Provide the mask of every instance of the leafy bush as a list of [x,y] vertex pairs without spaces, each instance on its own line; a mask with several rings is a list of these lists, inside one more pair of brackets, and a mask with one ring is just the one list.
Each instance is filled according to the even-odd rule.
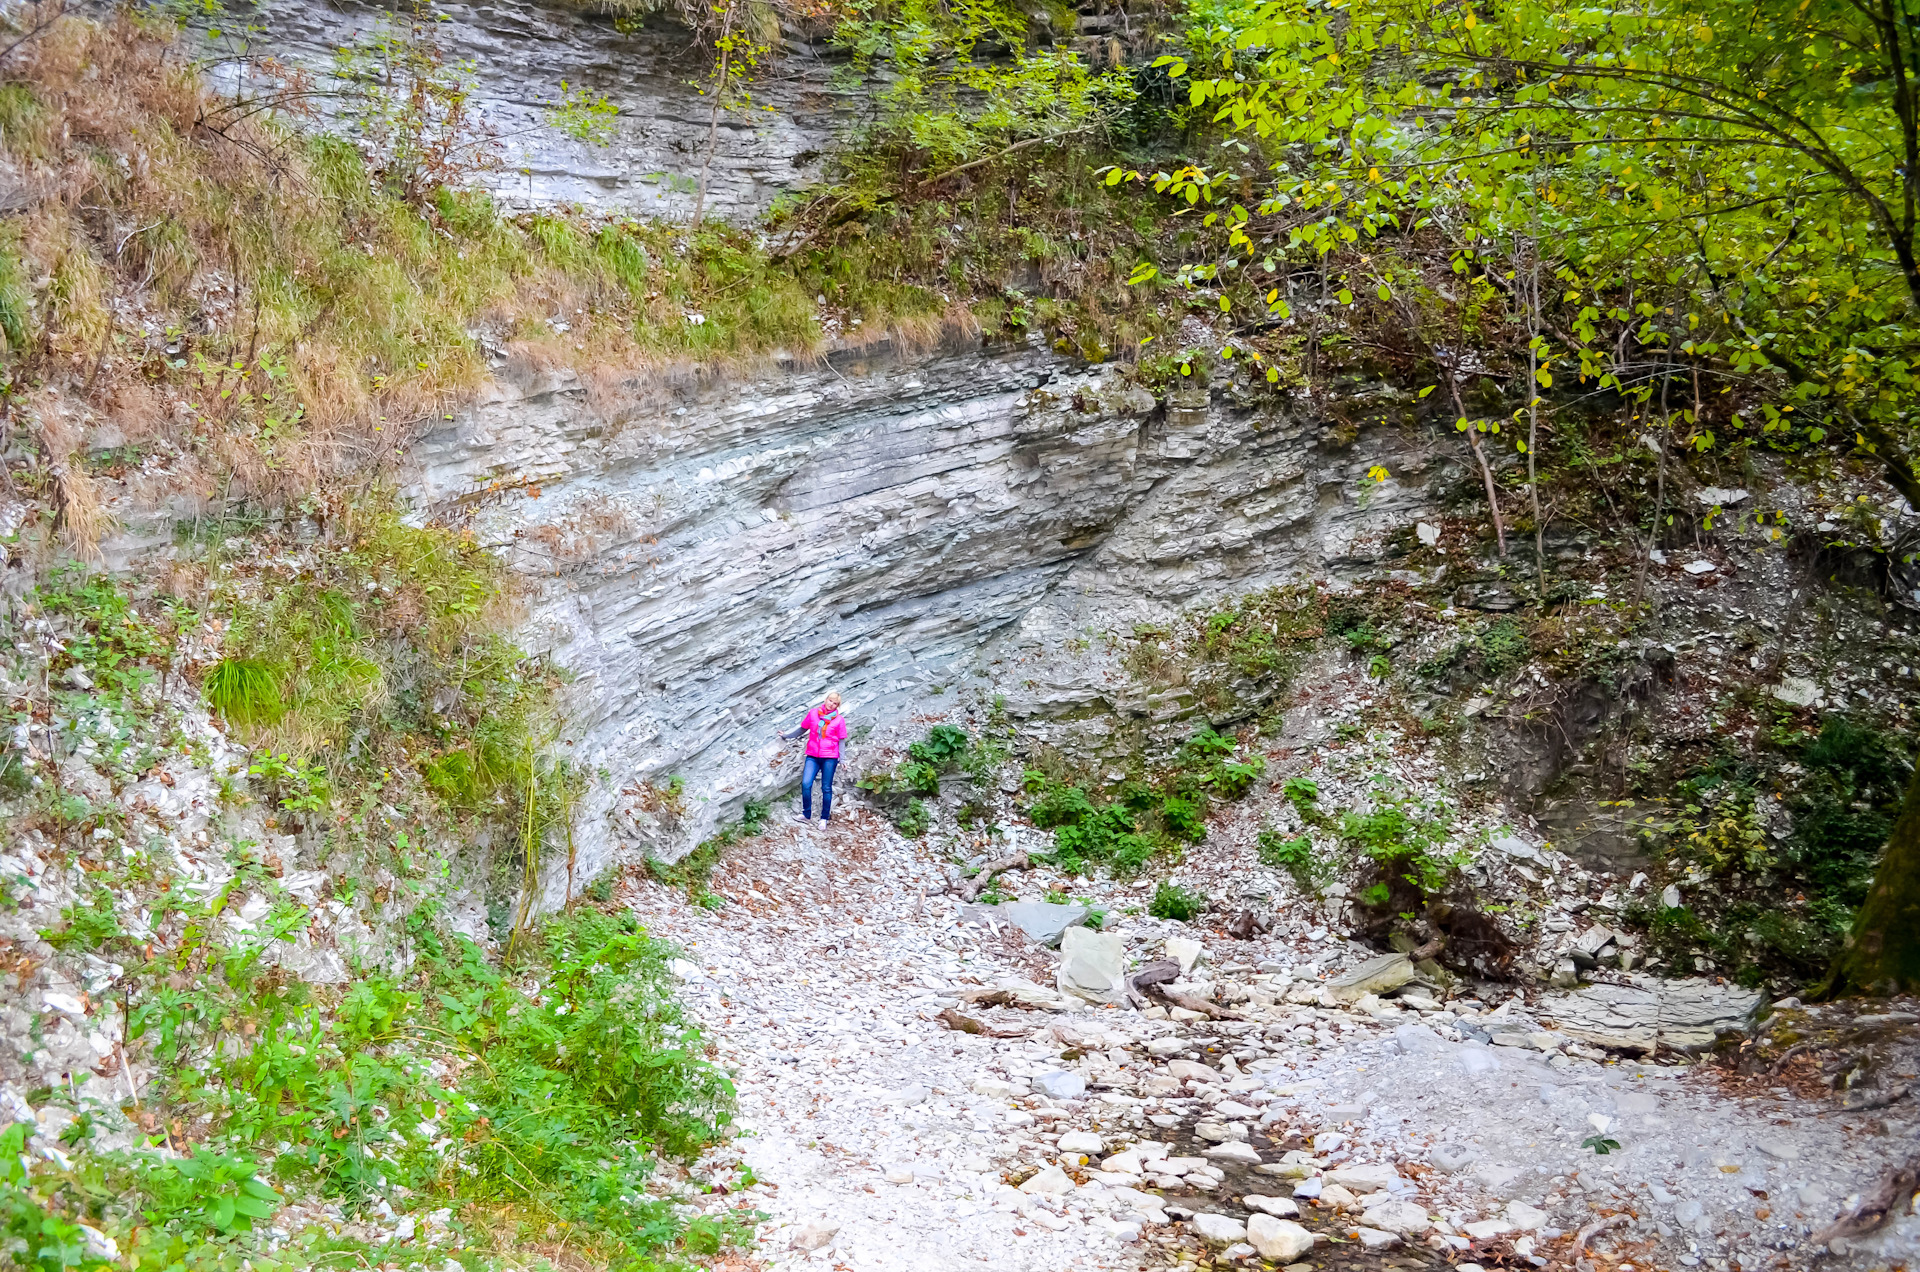
[[[1845,715],[1827,716],[1816,734],[1776,733],[1774,748],[1753,758],[1715,755],[1671,785],[1666,814],[1645,823],[1647,845],[1672,873],[1689,878],[1685,910],[1640,909],[1629,918],[1649,934],[1649,955],[1676,971],[1721,970],[1745,985],[1805,983],[1820,977],[1840,947],[1854,911],[1864,899],[1905,790],[1910,764],[1895,738]],[[1791,831],[1783,837],[1766,809],[1783,809],[1791,819]]]
[[1336,863],[1328,856],[1317,851],[1308,836],[1283,837],[1278,831],[1268,828],[1261,831],[1257,838],[1257,854],[1264,864],[1286,870],[1303,891],[1318,896],[1331,881],[1336,871]]
[[923,800],[916,798],[909,801],[905,809],[895,823],[897,829],[903,834],[911,838],[917,838],[924,834],[931,824],[932,819],[930,810]]
[[1173,795],[1165,798],[1160,805],[1160,816],[1168,834],[1178,839],[1196,843],[1205,838],[1206,832],[1204,806],[1198,797]]
[[95,887],[88,901],[77,900],[63,910],[64,926],[57,929],[44,929],[38,934],[57,949],[76,949],[84,951],[102,951],[114,942],[125,939],[115,911],[113,893],[107,887]]
[[1244,796],[1264,773],[1265,762],[1263,757],[1257,755],[1244,762],[1227,761],[1217,764],[1209,771],[1208,778],[1209,784],[1215,792],[1228,799],[1238,799]]
[[[1346,845],[1379,864],[1389,884],[1401,883],[1410,887],[1417,900],[1442,891],[1472,855],[1465,847],[1449,851],[1444,848],[1451,830],[1451,817],[1444,809],[1424,804],[1408,796],[1394,793],[1384,779],[1376,779],[1372,811],[1363,814],[1350,810],[1340,815],[1339,834]],[[1383,895],[1367,904],[1384,905],[1388,898]]]
[[183,1220],[221,1234],[252,1231],[255,1223],[272,1217],[281,1202],[280,1194],[257,1177],[257,1164],[243,1156],[218,1152],[203,1145],[195,1146],[190,1156],[151,1160],[139,1174],[140,1182],[150,1201],[144,1215],[148,1223],[165,1225]]
[[1042,783],[1039,796],[1028,805],[1027,814],[1033,825],[1044,830],[1066,825],[1077,825],[1082,819],[1094,816],[1098,810],[1081,786],[1051,783],[1036,770],[1027,770],[1027,779],[1030,785],[1037,781]]
[[1163,879],[1157,886],[1148,906],[1149,914],[1157,918],[1187,922],[1205,910],[1206,900],[1203,894],[1176,885]]

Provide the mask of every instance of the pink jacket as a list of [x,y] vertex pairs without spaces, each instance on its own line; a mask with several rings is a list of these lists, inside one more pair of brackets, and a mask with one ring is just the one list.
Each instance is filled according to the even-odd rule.
[[806,756],[826,759],[839,759],[841,743],[848,737],[848,729],[843,713],[828,708],[823,705],[808,712],[803,723],[807,735]]

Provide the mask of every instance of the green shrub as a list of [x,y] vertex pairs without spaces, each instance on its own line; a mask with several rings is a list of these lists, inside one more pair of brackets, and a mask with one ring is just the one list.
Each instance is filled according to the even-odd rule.
[[1285,837],[1269,827],[1261,831],[1257,838],[1257,854],[1264,864],[1286,870],[1302,890],[1318,896],[1336,874],[1336,863],[1328,856],[1317,851],[1308,836]]
[[[1042,788],[1039,797],[1028,805],[1027,814],[1033,825],[1041,829],[1051,829],[1065,825],[1070,826],[1096,814],[1096,807],[1082,787],[1070,785],[1059,785],[1048,782]],[[1030,769],[1029,778],[1045,779]]]
[[1174,795],[1164,798],[1159,809],[1160,816],[1168,834],[1191,843],[1197,843],[1206,837],[1204,805],[1199,798],[1186,796]]
[[917,838],[924,834],[931,824],[932,818],[929,808],[923,800],[916,798],[910,801],[895,823],[897,829],[903,834],[911,838]]
[[1147,910],[1153,917],[1184,922],[1190,921],[1206,909],[1206,900],[1203,894],[1176,885],[1163,879],[1157,886]]
[[1265,765],[1264,758],[1256,755],[1246,762],[1223,761],[1209,770],[1208,781],[1215,792],[1228,799],[1238,799],[1244,796],[1264,773]]
[[1407,795],[1395,794],[1384,779],[1376,779],[1372,811],[1364,814],[1349,810],[1341,815],[1338,825],[1341,839],[1349,847],[1380,864],[1390,881],[1405,882],[1420,899],[1442,891],[1472,855],[1465,847],[1448,851],[1445,846],[1451,831],[1451,817],[1444,809],[1424,804]]
[[77,900],[65,908],[62,915],[65,922],[61,928],[40,930],[39,936],[57,949],[76,949],[84,951],[100,951],[125,937],[118,922],[112,891],[105,887],[95,887],[88,901]]

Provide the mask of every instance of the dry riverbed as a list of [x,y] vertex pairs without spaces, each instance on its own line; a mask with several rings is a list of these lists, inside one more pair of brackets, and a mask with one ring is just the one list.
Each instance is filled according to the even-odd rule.
[[[1592,1016],[1592,1001],[1478,983],[1437,992],[1415,980],[1383,995],[1338,989],[1343,975],[1375,958],[1306,914],[1276,913],[1271,931],[1240,942],[1211,927],[1124,913],[1134,893],[1114,885],[1074,885],[1109,912],[1131,962],[1172,955],[1184,963],[1179,989],[1232,1005],[1232,1020],[1078,1002],[1054,988],[1053,951],[944,894],[954,868],[861,810],[828,827],[785,825],[734,850],[713,878],[725,905],[709,912],[650,882],[624,885],[657,933],[683,946],[685,991],[740,1085],[740,1135],[702,1167],[723,1186],[706,1204],[763,1213],[758,1257],[770,1269],[1125,1269],[1217,1264],[1314,1269],[1541,1267],[1592,1270],[1901,1267],[1920,1253],[1920,1222],[1902,1197],[1895,1220],[1862,1239],[1812,1242],[1916,1146],[1912,1098],[1849,1113],[1827,1092],[1786,1075],[1753,1079],[1667,1050],[1641,1060],[1596,1045],[1556,1015]],[[1747,1005],[1737,989],[1701,983],[1681,990],[1694,1022]],[[1008,986],[1031,1007],[981,1004],[983,992]],[[942,1012],[982,1024],[981,1035],[951,1029]]]

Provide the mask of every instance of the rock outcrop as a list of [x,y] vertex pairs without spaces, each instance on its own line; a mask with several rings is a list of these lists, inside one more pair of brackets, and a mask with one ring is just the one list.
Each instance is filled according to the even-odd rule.
[[[872,729],[954,701],[940,695],[968,685],[1001,695],[1015,717],[1108,721],[1183,713],[1186,704],[1146,700],[1097,640],[1210,598],[1296,577],[1336,578],[1366,563],[1386,529],[1411,522],[1419,495],[1397,484],[1360,481],[1369,462],[1389,461],[1397,474],[1422,469],[1423,457],[1384,437],[1357,451],[1315,449],[1325,430],[1311,422],[1209,401],[1203,392],[1170,412],[1110,370],[1079,368],[1032,350],[965,347],[919,356],[852,352],[748,381],[654,376],[596,388],[566,374],[508,378],[416,446],[410,494],[424,515],[464,523],[507,556],[533,585],[525,641],[578,675],[576,756],[609,777],[584,824],[576,869],[592,874],[609,856],[613,830],[673,858],[743,806],[792,784],[797,758],[771,740],[829,686],[846,694],[856,726],[853,754]],[[681,800],[648,798],[677,775],[685,780]]]

